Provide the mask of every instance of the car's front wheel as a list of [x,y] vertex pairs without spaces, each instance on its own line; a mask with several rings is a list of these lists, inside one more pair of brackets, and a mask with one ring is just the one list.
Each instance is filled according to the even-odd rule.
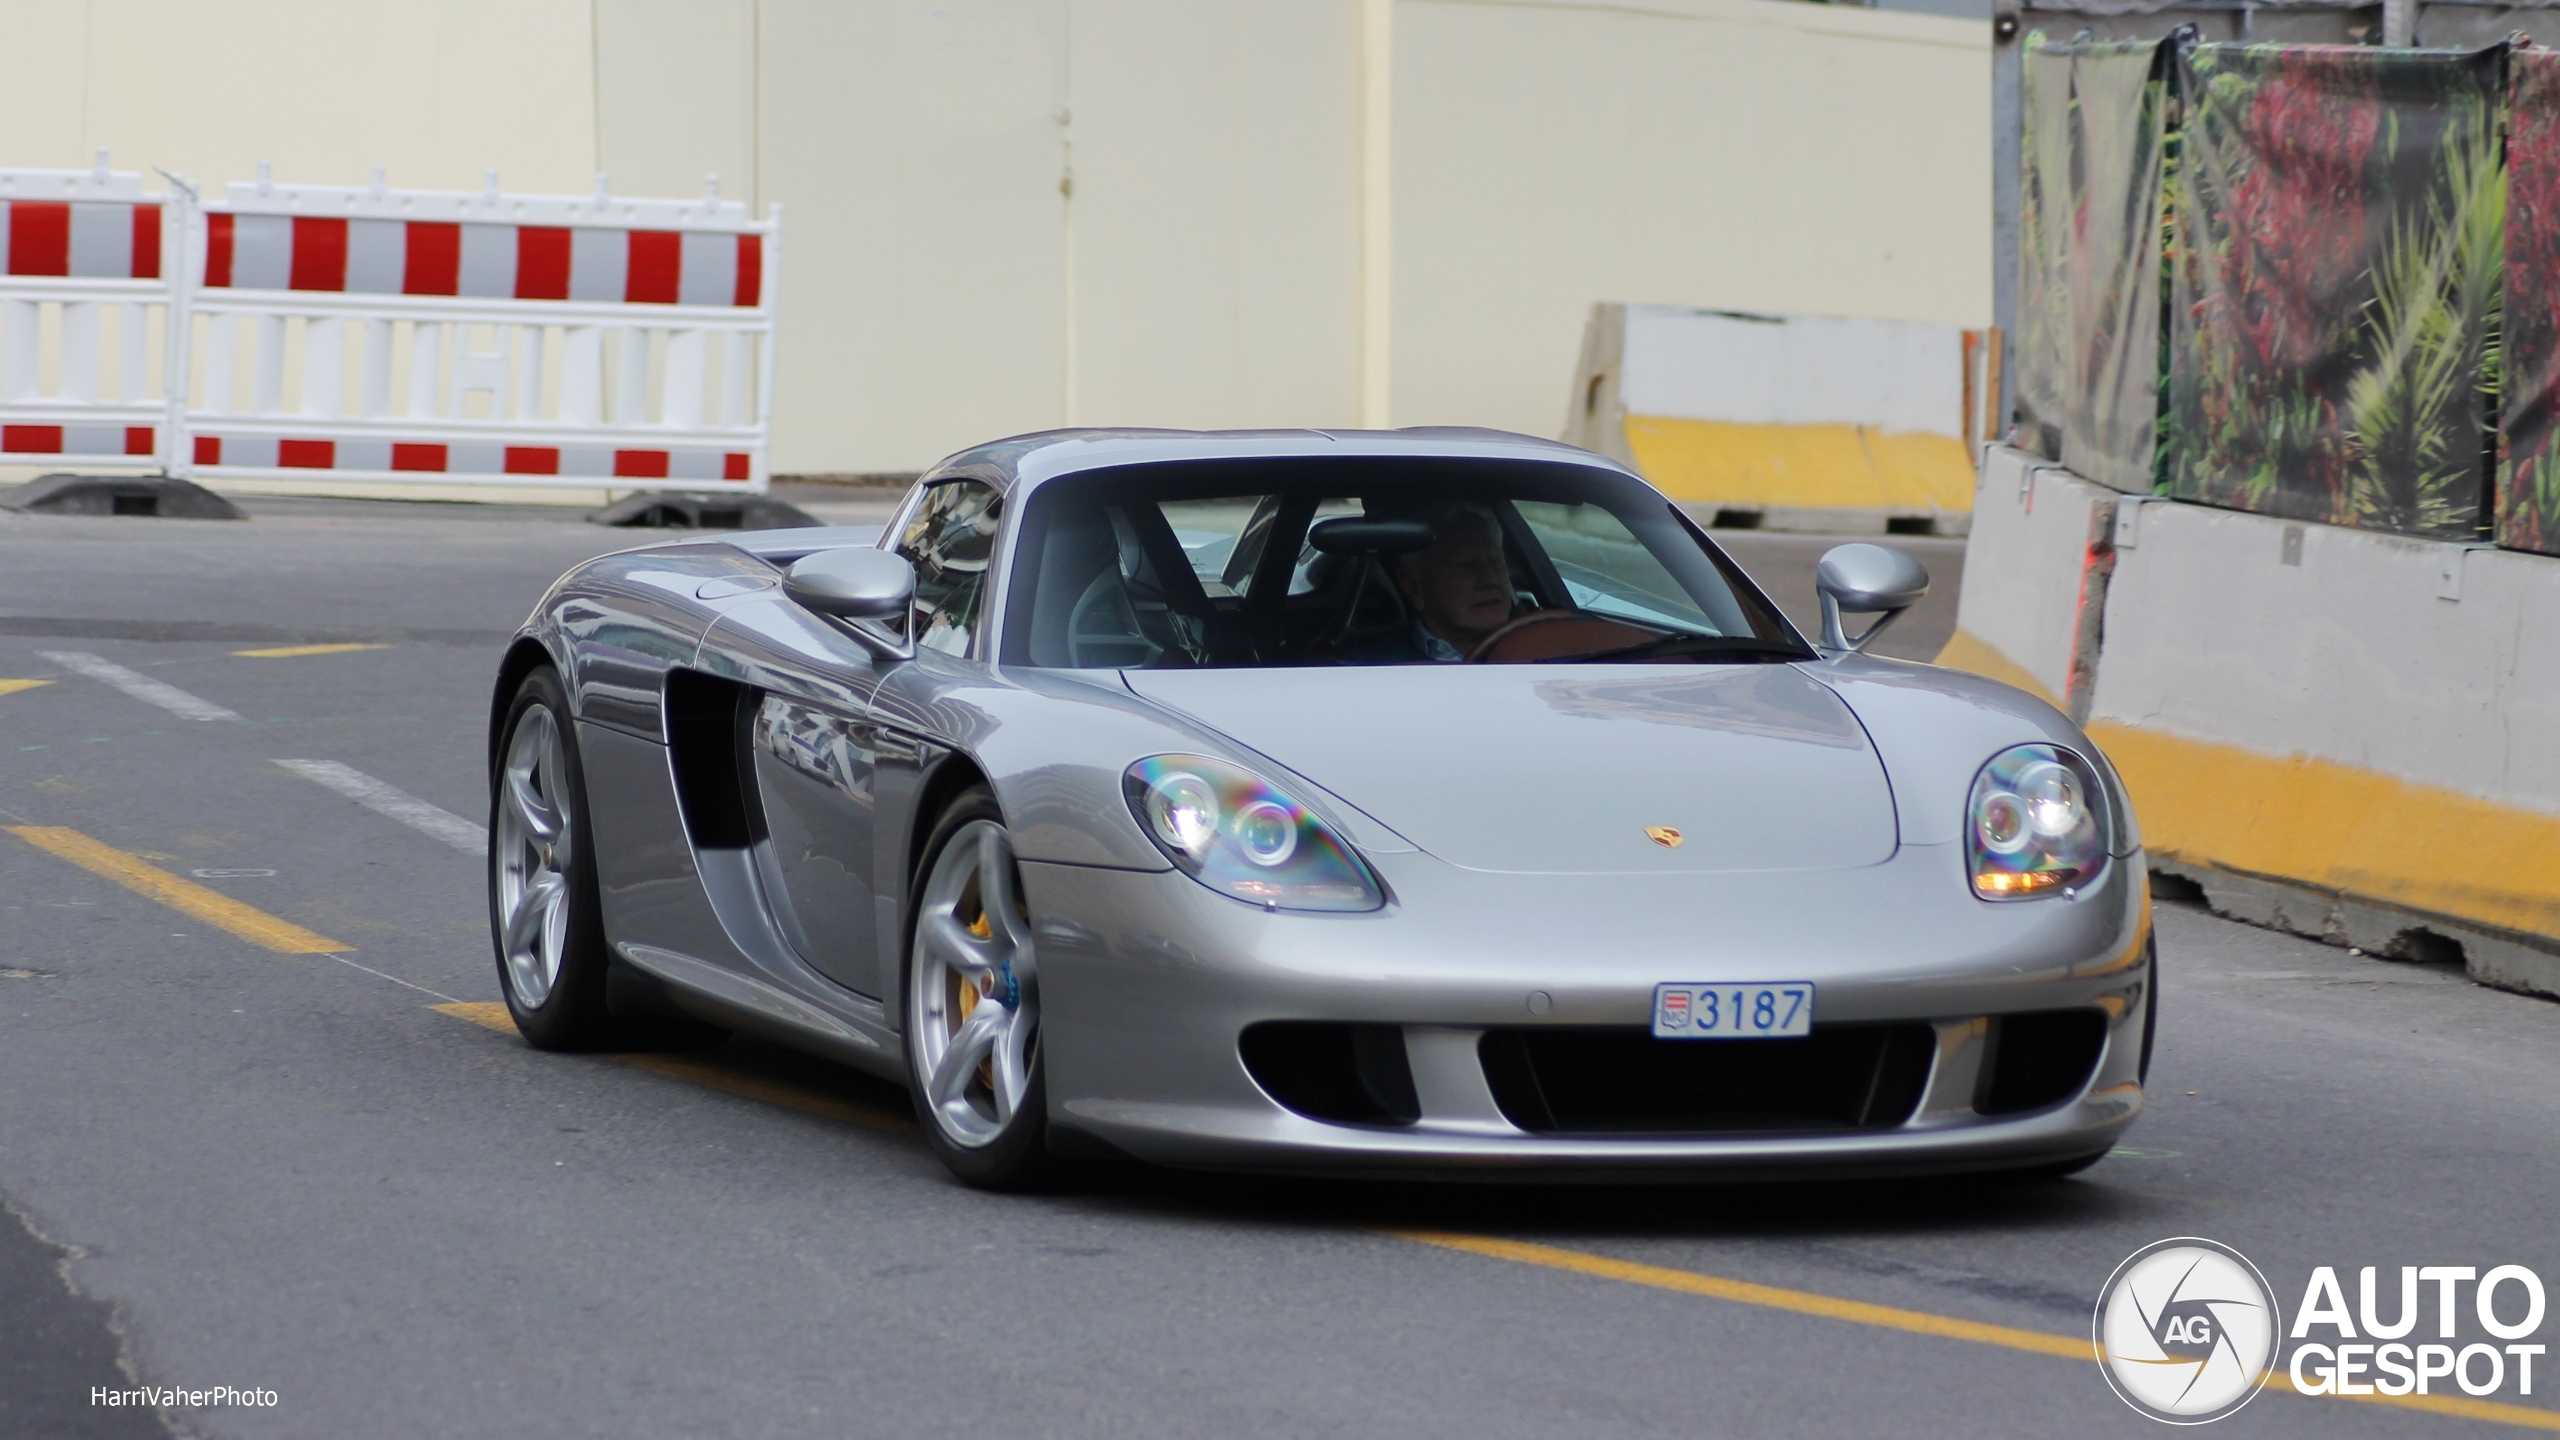
[[556,672],[546,666],[533,671],[521,682],[507,712],[492,785],[489,869],[491,920],[503,995],[521,1033],[538,1049],[588,1049],[605,1042],[611,1029],[607,1005],[607,958],[579,753],[564,689]]
[[959,796],[937,824],[911,904],[903,1014],[910,1085],[919,1119],[936,1154],[963,1181],[989,1188],[1021,1188],[1042,1177],[1048,1162],[1037,965],[1030,919],[1009,837],[991,792],[977,787]]

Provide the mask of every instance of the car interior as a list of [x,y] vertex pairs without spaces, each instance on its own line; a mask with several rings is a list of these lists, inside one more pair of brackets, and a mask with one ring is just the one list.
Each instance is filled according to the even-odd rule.
[[1596,658],[1674,641],[1689,647],[1683,658],[1808,658],[1811,652],[1717,550],[1648,489],[1629,495],[1574,494],[1579,485],[1527,487],[1301,484],[1227,487],[1223,493],[1192,486],[1053,481],[1039,491],[1017,555],[1007,661],[1051,668],[1158,668],[1410,663],[1425,659],[1416,647],[1417,613],[1398,571],[1429,550],[1454,511],[1495,522],[1511,587],[1511,630],[1538,629],[1538,642],[1500,638],[1478,660]]

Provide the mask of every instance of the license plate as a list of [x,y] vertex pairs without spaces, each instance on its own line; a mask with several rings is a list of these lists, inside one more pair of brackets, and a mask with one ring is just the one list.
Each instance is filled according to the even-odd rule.
[[1656,986],[1651,1033],[1657,1038],[1680,1040],[1782,1038],[1809,1035],[1815,988],[1810,982],[1728,984],[1664,984]]

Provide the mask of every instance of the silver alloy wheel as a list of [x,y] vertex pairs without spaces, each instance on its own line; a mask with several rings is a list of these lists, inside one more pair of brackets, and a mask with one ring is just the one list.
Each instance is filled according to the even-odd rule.
[[558,980],[568,938],[571,899],[570,870],[574,852],[566,752],[557,722],[548,706],[536,704],[522,712],[510,740],[501,775],[495,843],[498,912],[505,917],[502,944],[508,983],[518,1003],[528,1011],[541,1007]]
[[993,1142],[1009,1126],[1031,1083],[1039,1021],[1032,936],[1011,848],[1001,825],[979,819],[962,826],[943,847],[927,880],[915,929],[908,996],[908,1033],[927,1111],[950,1142],[975,1149]]

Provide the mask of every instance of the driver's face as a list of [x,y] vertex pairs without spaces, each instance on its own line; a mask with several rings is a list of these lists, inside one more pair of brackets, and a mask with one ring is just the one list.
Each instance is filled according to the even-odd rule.
[[1464,514],[1450,519],[1431,547],[1416,554],[1400,571],[1399,582],[1407,598],[1431,632],[1464,652],[1508,621],[1515,600],[1498,528],[1476,517]]

